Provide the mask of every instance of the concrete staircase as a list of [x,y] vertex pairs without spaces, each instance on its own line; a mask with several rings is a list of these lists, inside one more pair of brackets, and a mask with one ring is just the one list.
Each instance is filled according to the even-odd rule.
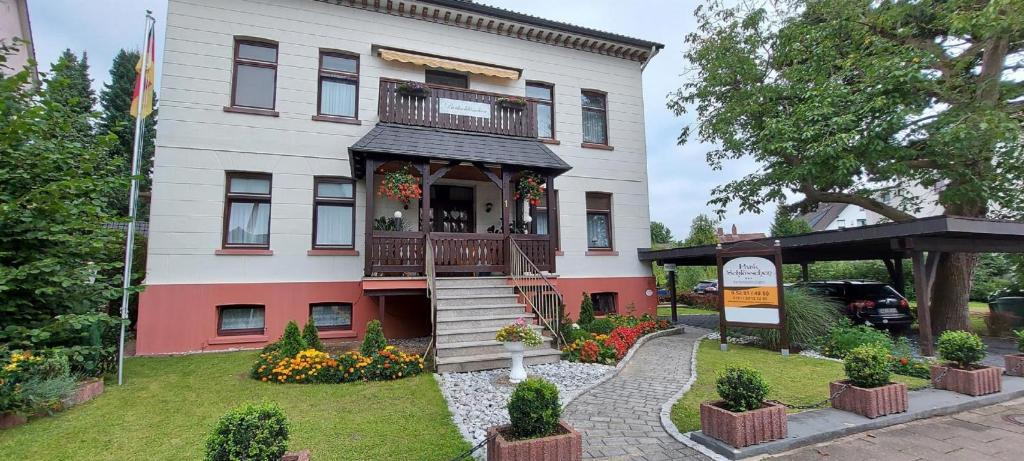
[[[494,339],[496,332],[502,327],[513,322],[518,318],[527,316],[525,305],[518,302],[513,286],[509,285],[507,277],[437,277],[436,282],[437,320],[436,364],[438,373],[475,371],[510,367],[510,355],[502,344]],[[550,337],[544,336],[541,346],[526,349],[523,360],[526,365],[557,362],[560,358],[560,351],[554,348]],[[538,325],[531,325],[540,333],[543,328]]]

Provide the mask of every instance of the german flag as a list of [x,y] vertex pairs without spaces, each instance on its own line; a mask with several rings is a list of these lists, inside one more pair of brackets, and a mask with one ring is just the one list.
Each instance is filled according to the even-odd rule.
[[[130,113],[132,117],[138,117],[140,93],[143,95],[142,108],[142,118],[148,117],[153,111],[155,73],[155,43],[154,28],[150,27],[146,42],[145,49],[136,65],[136,69],[137,77],[134,89],[132,102],[130,108]],[[142,75],[143,61],[146,60],[145,84],[144,88],[142,87],[143,73]]]

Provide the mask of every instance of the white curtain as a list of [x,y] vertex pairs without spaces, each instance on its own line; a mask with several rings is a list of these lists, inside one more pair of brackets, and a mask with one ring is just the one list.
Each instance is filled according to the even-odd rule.
[[252,329],[259,329],[264,327],[264,309],[260,307],[238,307],[234,308],[224,308],[221,313],[221,330],[227,330]]
[[610,244],[608,232],[608,216],[601,214],[587,214],[587,222],[588,244],[590,248],[610,248]]
[[606,143],[606,133],[604,115],[600,112],[583,110],[583,142],[602,144]]
[[267,244],[269,240],[269,226],[270,204],[266,203],[235,203],[230,204],[228,243],[235,244]]
[[348,117],[355,117],[355,108],[356,86],[352,82],[325,78],[321,82],[321,105],[320,110],[321,114]]
[[537,126],[537,136],[540,138],[552,138],[552,106],[545,104],[537,104],[536,108]]
[[345,304],[332,304],[330,305],[321,305],[313,306],[312,311],[312,319],[315,325],[319,327],[344,326],[351,326],[351,321],[352,309],[351,305]]
[[353,208],[350,206],[328,205],[319,205],[317,208],[317,244],[322,245],[353,245]]

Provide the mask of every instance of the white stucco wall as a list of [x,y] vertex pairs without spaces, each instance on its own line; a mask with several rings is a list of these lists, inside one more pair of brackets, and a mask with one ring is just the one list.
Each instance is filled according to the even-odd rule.
[[[637,62],[455,27],[308,0],[170,0],[168,12],[151,214],[147,284],[359,280],[362,276],[363,256],[309,256],[312,227],[312,184],[314,175],[351,176],[347,148],[376,124],[378,77],[424,81],[424,68],[384,61],[371,55],[371,44],[383,45],[525,69],[519,81],[470,76],[470,89],[524,95],[527,79],[555,84],[556,136],[562,144],[549,146],[574,169],[554,181],[560,195],[560,218],[564,256],[557,258],[558,274],[569,277],[648,276],[651,270],[637,260],[636,249],[650,244],[641,72]],[[216,256],[221,245],[225,169],[273,173],[270,256]],[[276,106],[279,118],[223,112],[230,103],[234,36],[260,37],[279,42]],[[318,51],[322,48],[360,53],[359,126],[310,120],[316,112]],[[614,246],[619,256],[586,256],[585,194],[588,190],[613,193]],[[580,88],[607,91],[610,151],[581,148]],[[477,183],[477,229],[482,231],[500,216],[497,189],[489,183]],[[357,183],[356,249],[363,253],[365,183]],[[390,216],[396,206],[379,201],[378,215]],[[487,196],[494,196],[495,212],[483,213]],[[416,213],[414,204],[403,213],[411,224]]]

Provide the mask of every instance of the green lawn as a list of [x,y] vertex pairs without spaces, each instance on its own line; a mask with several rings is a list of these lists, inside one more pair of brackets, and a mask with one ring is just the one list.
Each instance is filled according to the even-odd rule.
[[5,459],[61,460],[96,459],[140,460],[199,459],[203,457],[205,440],[219,417],[229,409],[244,402],[269,399],[282,406],[291,424],[290,450],[310,449],[315,460],[337,460],[450,459],[469,447],[453,424],[443,398],[433,377],[429,374],[388,382],[323,385],[275,385],[252,380],[245,377],[256,352],[236,352],[170,357],[129,358],[126,362],[126,383],[122,388],[108,382],[106,393],[92,401],[51,417],[42,418],[16,428],[0,431],[0,451]]
[[[772,388],[768,398],[795,405],[806,405],[819,402],[829,397],[829,382],[845,378],[842,363],[793,355],[783,358],[779,353],[753,347],[730,344],[727,352],[721,352],[717,341],[706,340],[701,342],[697,361],[698,378],[689,391],[673,406],[671,418],[681,432],[693,431],[700,429],[699,414],[699,403],[718,399],[715,384],[718,374],[728,366],[739,365],[748,366],[759,370]],[[895,375],[893,380],[908,384],[912,389],[923,387],[928,383],[921,379]]]
[[[677,306],[677,311],[678,315],[704,315],[717,314],[717,311],[706,310],[680,306]],[[671,317],[671,307],[667,307],[663,305],[660,305],[657,312],[659,317]]]

